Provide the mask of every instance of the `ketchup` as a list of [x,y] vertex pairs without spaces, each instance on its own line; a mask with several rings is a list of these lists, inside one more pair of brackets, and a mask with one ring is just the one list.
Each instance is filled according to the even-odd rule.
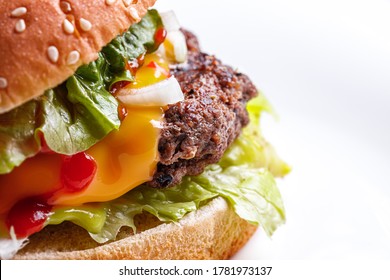
[[42,194],[38,196],[33,196],[25,198],[16,203],[9,211],[6,218],[6,224],[9,229],[13,226],[17,238],[24,238],[39,231],[44,227],[45,223],[50,215],[52,210],[52,206],[49,202],[55,192],[66,193],[73,193],[80,192],[87,188],[92,181],[97,171],[97,165],[93,157],[84,152],[81,152],[71,156],[65,156],[52,152],[47,156],[61,158],[61,164],[59,186],[55,187],[53,190]]
[[130,71],[130,73],[134,76],[139,67],[143,64],[145,56],[145,53],[143,53],[137,58],[132,59],[128,61],[127,61],[126,65],[126,69]]
[[117,91],[131,83],[132,82],[127,81],[123,80],[125,81],[119,81],[113,84],[110,89],[110,93],[115,97]]
[[167,35],[167,30],[162,27],[157,29],[154,35],[155,45],[157,47],[164,42],[165,39]]
[[157,69],[155,70],[158,71],[159,75],[161,74],[167,77],[170,77],[170,75],[169,71],[162,67],[157,63],[154,61],[152,61],[150,62],[145,66],[153,69]]
[[[137,70],[141,67],[144,62],[145,56],[145,54],[143,53],[137,58],[128,61],[127,60],[125,65],[126,70],[130,71],[131,75],[134,76],[136,75]],[[110,88],[110,92],[114,97],[116,96],[116,92],[125,87],[132,82],[124,80],[123,81],[119,81],[113,84]]]
[[41,230],[43,227],[51,211],[51,207],[45,202],[39,198],[32,197],[20,201],[13,206],[7,215],[6,224],[8,228],[13,227],[17,238],[24,238],[28,236]]
[[97,170],[97,166],[95,160],[91,156],[84,152],[79,153],[71,156],[64,156],[61,171],[61,179],[62,187],[65,192],[70,193],[79,192],[85,189],[92,181],[95,175]]
[[121,122],[125,119],[128,114],[127,108],[124,106],[120,104],[118,107],[118,115]]

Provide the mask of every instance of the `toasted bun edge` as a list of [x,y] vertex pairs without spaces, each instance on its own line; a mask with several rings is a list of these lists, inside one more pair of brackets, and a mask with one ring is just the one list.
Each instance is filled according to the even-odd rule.
[[[90,241],[91,239],[85,231],[75,226],[66,225],[68,229],[61,232],[50,230],[41,232],[30,241],[36,243],[29,245],[16,255],[15,259],[132,259],[137,260],[156,259],[161,260],[228,259],[238,251],[250,238],[256,232],[257,227],[240,218],[223,198],[218,197],[198,210],[187,215],[177,223],[164,223],[156,226],[155,222],[146,216],[143,222],[151,227],[134,235],[130,233],[120,233],[120,240],[101,245]],[[79,249],[83,247],[91,247],[86,249]]]

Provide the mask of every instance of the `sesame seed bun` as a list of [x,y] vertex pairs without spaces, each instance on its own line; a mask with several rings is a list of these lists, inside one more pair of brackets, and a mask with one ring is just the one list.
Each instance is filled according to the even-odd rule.
[[96,59],[99,51],[114,38],[128,29],[130,25],[140,20],[146,13],[148,8],[154,4],[155,0],[68,0],[64,1],[52,0],[41,0],[38,5],[32,0],[0,1],[0,56],[1,60],[0,69],[0,113],[8,111],[35,97],[42,95],[46,89],[53,88],[71,76],[80,65],[86,64]]
[[49,226],[42,231],[32,236],[29,244],[15,255],[15,259],[139,259],[163,259],[167,260],[182,259],[227,259],[237,252],[249,239],[256,230],[255,226],[240,218],[223,198],[216,198],[198,210],[187,215],[177,223],[160,223],[153,217],[149,215],[139,215],[136,222],[140,232],[134,235],[131,230],[122,230],[116,241],[104,244],[98,244],[91,239],[85,230],[68,222],[57,226]]

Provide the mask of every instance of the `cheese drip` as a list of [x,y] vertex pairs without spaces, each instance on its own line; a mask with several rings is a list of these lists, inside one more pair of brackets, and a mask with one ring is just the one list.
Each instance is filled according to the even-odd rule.
[[134,107],[127,109],[127,115],[118,131],[114,131],[101,141],[85,152],[95,159],[97,166],[97,172],[91,184],[81,192],[73,193],[66,193],[61,186],[61,155],[52,153],[41,153],[27,160],[9,174],[0,176],[0,214],[7,213],[14,204],[27,197],[38,196],[48,197],[49,205],[80,205],[84,203],[108,201],[118,197],[139,185],[151,179],[158,161],[158,153],[157,149],[159,134],[159,129],[154,127],[153,123],[161,120],[163,112],[160,107]]

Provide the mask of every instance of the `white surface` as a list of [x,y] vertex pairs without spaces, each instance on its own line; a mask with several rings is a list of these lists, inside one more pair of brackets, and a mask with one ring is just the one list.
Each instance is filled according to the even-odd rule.
[[222,1],[210,0],[182,1],[159,0],[158,6],[163,10],[174,9],[182,25],[195,32],[199,37],[204,51],[215,54],[225,62],[248,74],[273,104],[280,116],[280,122],[275,122],[268,117],[263,123],[266,136],[276,147],[280,155],[292,165],[293,172],[279,183],[287,211],[287,223],[269,240],[260,230],[246,247],[234,257],[241,259],[323,259],[390,258],[390,40],[390,2],[385,0],[292,0]]

